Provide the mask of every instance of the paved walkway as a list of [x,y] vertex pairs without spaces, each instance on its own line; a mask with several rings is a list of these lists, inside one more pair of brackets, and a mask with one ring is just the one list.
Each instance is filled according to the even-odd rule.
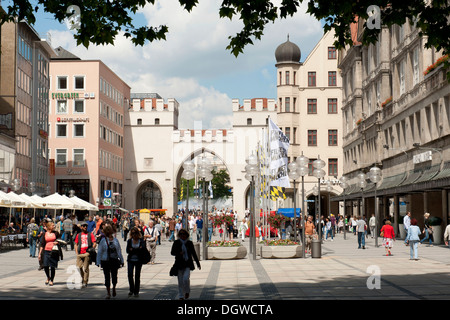
[[[419,247],[419,261],[409,260],[409,248],[404,245],[402,240],[397,240],[394,245],[393,256],[384,256],[384,248],[374,246],[374,240],[369,237],[366,242],[366,249],[357,249],[357,237],[348,233],[345,241],[342,234],[338,234],[334,240],[323,242],[321,258],[278,259],[252,259],[252,254],[241,260],[201,260],[202,269],[191,272],[191,300],[252,300],[347,299],[450,299],[450,248],[443,246],[428,247],[424,244]],[[37,270],[38,263],[37,258],[30,258],[28,248],[0,253],[0,300],[15,299],[69,299],[96,300],[105,298],[104,278],[102,271],[96,265],[91,265],[90,283],[86,289],[76,289],[71,283],[78,275],[75,269],[75,255],[73,251],[65,252],[64,260],[59,263],[53,287],[45,286],[45,272]],[[172,242],[164,241],[157,249],[156,264],[143,266],[141,281],[141,292],[139,298],[128,298],[128,286],[126,267],[119,270],[119,280],[116,300],[136,299],[143,300],[169,300],[176,299],[177,291],[177,277],[169,277],[169,270],[173,263],[173,258],[170,254]],[[243,244],[249,246],[248,238]],[[120,239],[125,252],[125,243]]]

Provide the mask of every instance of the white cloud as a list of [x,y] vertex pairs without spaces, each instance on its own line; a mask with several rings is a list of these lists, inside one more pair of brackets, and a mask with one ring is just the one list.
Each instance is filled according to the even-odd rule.
[[[132,92],[157,92],[165,99],[174,98],[180,103],[180,128],[192,128],[194,120],[202,120],[204,128],[226,128],[231,126],[232,112],[231,98],[245,99],[252,96],[239,96],[248,83],[239,84],[240,89],[239,94],[226,88],[222,77],[234,78],[238,82],[243,74],[247,80],[250,74],[265,79],[268,87],[261,87],[259,97],[277,98],[266,95],[270,92],[276,92],[276,86],[268,81],[274,69],[275,60],[274,53],[277,46],[285,41],[288,33],[291,41],[296,43],[302,51],[302,59],[306,58],[307,52],[312,49],[323,33],[320,23],[304,13],[306,4],[302,5],[302,9],[291,18],[280,20],[267,26],[261,41],[254,41],[255,45],[246,47],[243,54],[236,58],[226,49],[229,41],[228,36],[237,34],[241,27],[241,22],[237,20],[220,19],[218,11],[221,1],[217,0],[202,1],[189,13],[180,7],[179,0],[165,0],[157,2],[154,6],[148,5],[139,12],[147,19],[149,25],[156,26],[164,24],[170,29],[166,41],[158,41],[136,48],[130,41],[122,36],[117,37],[114,46],[90,46],[88,50],[81,46],[77,46],[70,31],[52,31],[52,43],[54,47],[61,46],[83,59],[100,59],[107,65],[132,88]],[[221,92],[215,87],[221,85]]]

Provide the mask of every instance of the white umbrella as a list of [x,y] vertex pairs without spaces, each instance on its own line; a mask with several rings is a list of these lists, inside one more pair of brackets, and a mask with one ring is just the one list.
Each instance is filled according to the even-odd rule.
[[[16,194],[13,192],[5,193],[2,191],[0,191],[2,193],[2,197],[5,197],[10,200],[10,204],[8,206],[10,209],[9,219],[9,223],[11,223],[12,209],[13,208],[21,208],[28,207],[28,206],[25,201]],[[22,218],[23,216],[23,209],[22,211]]]
[[66,198],[70,201],[81,207],[80,211],[81,210],[98,211],[99,209],[98,207],[76,196],[70,197],[64,195],[62,196]]
[[26,202],[29,203],[30,207],[33,208],[33,217],[35,217],[35,212],[36,208],[42,208],[42,207],[38,201],[39,198],[40,200],[40,197],[36,195],[35,197],[28,196],[27,194],[23,193],[18,195]]

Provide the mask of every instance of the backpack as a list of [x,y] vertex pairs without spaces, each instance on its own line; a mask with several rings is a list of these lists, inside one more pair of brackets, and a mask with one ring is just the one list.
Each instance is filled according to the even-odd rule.
[[35,224],[32,228],[31,233],[31,237],[34,238],[38,238],[39,232],[39,227]]

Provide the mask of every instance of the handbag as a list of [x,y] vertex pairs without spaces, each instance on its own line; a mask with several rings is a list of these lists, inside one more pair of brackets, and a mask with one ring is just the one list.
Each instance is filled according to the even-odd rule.
[[149,263],[151,259],[151,255],[147,248],[144,245],[143,247],[142,260],[142,264],[147,264]]
[[176,268],[175,263],[171,268],[169,274],[171,276],[177,276],[178,274],[178,269]]
[[58,258],[60,253],[58,243],[55,241],[52,247],[51,254],[52,257],[57,258]]

